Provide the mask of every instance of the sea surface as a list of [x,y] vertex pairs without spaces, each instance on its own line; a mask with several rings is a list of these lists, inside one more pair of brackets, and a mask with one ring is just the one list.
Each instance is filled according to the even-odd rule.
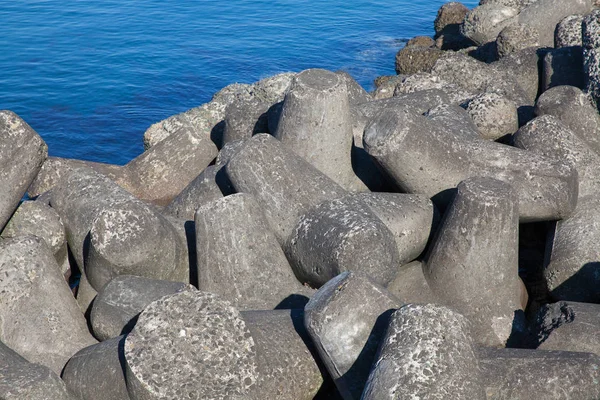
[[[374,77],[394,73],[394,54],[414,35],[433,35],[433,21],[444,0],[230,0],[226,1],[192,0],[20,0],[0,2],[0,109],[14,110],[48,142],[50,155],[118,164],[124,164],[141,153],[143,133],[153,123],[209,101],[214,93],[231,82],[249,83],[277,73],[317,67],[333,70],[347,70],[366,90],[372,90]],[[464,1],[468,7],[475,7],[477,0]]]

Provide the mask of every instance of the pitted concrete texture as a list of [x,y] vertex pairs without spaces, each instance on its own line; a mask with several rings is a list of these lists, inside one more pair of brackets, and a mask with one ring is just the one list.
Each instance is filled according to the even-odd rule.
[[577,46],[581,47],[583,45],[582,38],[582,29],[583,15],[577,14],[570,15],[562,19],[556,27],[555,34],[555,48],[570,47]]
[[257,381],[257,365],[255,343],[244,321],[236,309],[213,294],[200,292],[184,292],[174,295],[166,296],[150,304],[140,316],[135,328],[127,337],[125,344],[126,376],[128,390],[132,400],[163,399],[203,399],[208,398],[217,400],[244,399]]
[[0,198],[0,230],[2,230],[18,206],[19,202],[38,173],[47,157],[48,148],[45,142],[29,125],[13,112],[5,110],[0,110],[0,185],[3,189]]
[[292,232],[299,217],[308,210],[326,200],[343,197],[347,192],[329,178],[292,151],[288,149],[278,140],[267,134],[260,134],[252,137],[231,159],[227,164],[225,168],[227,175],[236,191],[253,194],[258,202],[262,205],[265,216],[279,243],[283,245]]
[[519,10],[515,8],[503,5],[490,3],[478,6],[468,12],[461,26],[461,33],[473,41],[478,45],[482,45],[491,41],[494,41],[500,32],[514,21],[514,17],[518,15]]
[[515,133],[519,127],[519,118],[516,104],[508,99],[495,93],[483,93],[478,95],[469,101],[466,109],[477,128],[482,138],[492,140],[498,139],[506,135]]
[[114,278],[102,288],[93,304],[89,319],[95,335],[99,340],[106,340],[130,332],[135,324],[136,318],[148,304],[164,296],[185,291],[192,291],[197,290],[192,286],[185,283],[151,279],[132,275],[122,275]]
[[33,236],[24,236],[0,241],[0,273],[2,277],[0,284],[0,340],[31,362],[39,363],[51,369],[58,374],[71,356],[81,349],[97,342],[89,333],[85,319],[76,304],[69,287],[61,273],[51,252],[43,240]]
[[600,13],[600,9],[596,9],[583,18],[582,25],[583,53],[585,87],[587,92],[595,100],[597,107],[600,100]]
[[448,308],[432,305],[416,305],[408,304],[392,314],[387,332],[380,346],[378,358],[373,367],[361,400],[412,399],[457,399],[482,400],[486,398],[481,385],[479,365],[474,351],[473,342],[469,334],[469,325],[466,318]]
[[506,27],[499,33],[496,42],[496,48],[499,59],[516,51],[531,47],[539,47],[539,34],[536,29],[525,25],[518,24],[514,24]]
[[31,235],[39,237],[44,240],[54,255],[63,275],[67,278],[70,276],[70,266],[68,260],[68,252],[64,226],[57,212],[49,206],[39,201],[25,201],[19,206],[2,232],[1,236],[4,238]]

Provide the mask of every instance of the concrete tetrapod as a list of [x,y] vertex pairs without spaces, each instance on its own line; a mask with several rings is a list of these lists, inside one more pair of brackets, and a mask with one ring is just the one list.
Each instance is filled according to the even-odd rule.
[[296,278],[275,236],[270,229],[260,206],[251,194],[239,193],[222,198],[197,209],[195,220],[196,236],[198,289],[219,295],[240,310],[267,310],[277,308],[302,308],[307,300],[302,294],[310,295],[310,289],[303,287]]
[[52,252],[62,272],[66,279],[70,278],[71,271],[68,259],[68,252],[64,226],[57,212],[49,206],[39,201],[24,201],[15,212],[5,227],[1,234],[2,238],[10,238],[20,236],[32,235],[42,238],[46,243]]
[[581,29],[583,49],[583,57],[584,75],[586,92],[590,94],[596,103],[597,107],[600,99],[600,41],[598,37],[600,33],[600,9],[595,9],[583,18]]
[[538,153],[545,156],[569,162],[577,168],[579,180],[579,197],[600,193],[600,154],[595,152],[578,136],[559,119],[552,115],[546,114],[534,119],[521,128],[514,136],[514,146]]
[[94,289],[99,290],[113,277],[123,274],[132,274],[159,279],[179,280],[182,275],[188,277],[187,243],[183,242],[169,221],[145,203],[137,199],[108,178],[89,169],[77,169],[53,189],[51,200],[53,206],[59,214],[65,226],[69,246],[80,269],[84,273]]
[[185,291],[192,291],[197,290],[192,286],[185,283],[151,279],[132,275],[122,275],[114,278],[101,289],[93,304],[90,316],[90,322],[95,336],[100,340],[105,340],[129,333],[133,328],[138,316],[148,304],[164,296]]
[[0,198],[0,232],[14,212],[27,189],[38,173],[47,157],[47,145],[39,135],[24,121],[13,112],[5,110],[0,110],[0,172],[0,185],[3,189]]
[[444,221],[433,244],[424,269],[424,274],[433,292],[446,304],[456,309],[471,321],[473,329],[473,339],[477,342],[493,346],[506,344],[514,329],[522,329],[520,324],[524,322],[520,301],[520,285],[518,273],[518,202],[514,191],[509,184],[493,179],[476,177],[460,182],[454,201],[446,213]]
[[345,271],[358,271],[366,273],[381,285],[386,285],[393,277],[400,262],[398,249],[394,235],[391,231],[377,216],[366,203],[349,198],[343,198],[323,202],[300,217],[296,226],[284,247],[298,280],[312,287],[318,288],[337,275]]
[[123,349],[125,336],[119,336],[82,349],[71,358],[66,365],[62,374],[62,378],[65,382],[69,390],[77,400],[130,400],[127,390],[124,373],[124,356]]
[[385,332],[391,311],[399,307],[403,303],[364,274],[344,272],[328,282],[317,291],[306,306],[304,323],[326,367],[333,379],[340,393],[345,400],[360,399],[380,342]]
[[600,238],[600,198],[596,195],[579,198],[577,209],[570,218],[557,222],[554,230],[549,233],[545,266],[543,273],[551,297],[556,301],[560,300],[593,303],[600,303],[600,277],[598,273],[600,256],[600,250],[597,245]]
[[506,399],[523,400],[533,399],[556,400],[583,400],[596,399],[600,397],[599,374],[600,357],[594,354],[575,352],[511,349],[479,348],[478,355],[482,378],[486,393],[487,400],[502,400]]
[[294,79],[285,97],[277,130],[274,134],[284,145],[299,155],[338,184],[347,190],[354,191],[366,191],[366,187],[353,172],[351,161],[351,151],[353,139],[352,124],[347,86],[343,76],[323,69],[308,69],[298,74]]
[[169,400],[210,398],[216,400],[238,400],[247,399],[258,380],[258,365],[255,343],[249,330],[240,313],[227,302],[210,293],[190,291],[163,297],[147,306],[140,316],[134,329],[126,338],[124,348],[127,389],[132,400],[147,400],[154,399]]
[[501,144],[480,139],[466,140],[423,116],[415,113],[409,108],[398,107],[383,110],[365,129],[365,148],[389,174],[402,189],[409,193],[419,193],[432,197],[435,203],[443,207],[450,201],[459,182],[473,176],[483,176],[501,180],[512,185],[518,196],[521,222],[564,218],[572,212],[577,202],[578,188],[577,171],[570,165],[532,153]]
[[259,134],[254,136],[230,159],[225,168],[227,174],[236,191],[253,194],[258,202],[262,205],[265,216],[279,243],[283,245],[292,232],[299,217],[311,208],[327,200],[343,197],[347,192],[333,181],[286,147],[276,139],[266,134]]
[[418,305],[408,304],[393,313],[385,336],[382,340],[376,361],[371,372],[361,400],[388,400],[418,398],[436,400],[446,399],[483,400],[485,396],[481,385],[480,370],[469,328],[468,319],[448,308],[434,305]]
[[72,355],[81,349],[97,342],[89,333],[85,319],[76,304],[69,287],[61,273],[53,255],[43,240],[33,236],[24,236],[0,241],[0,293],[2,300],[0,304],[0,340],[31,362],[42,364],[59,374],[65,364]]
[[0,398],[4,400],[74,400],[64,383],[57,374],[53,372],[48,368],[38,364],[30,363],[0,341]]
[[534,327],[539,343],[538,349],[547,350],[559,350],[579,352],[589,352],[600,356],[600,305],[588,303],[568,302],[562,302],[544,305],[537,313]]

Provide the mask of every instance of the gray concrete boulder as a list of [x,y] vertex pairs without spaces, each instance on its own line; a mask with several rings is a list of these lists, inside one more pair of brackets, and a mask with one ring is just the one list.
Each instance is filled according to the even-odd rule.
[[469,11],[466,15],[460,29],[462,34],[470,39],[478,45],[482,45],[495,40],[499,33],[507,26],[514,22],[514,17],[519,13],[518,9],[497,4],[483,4]]
[[478,5],[492,4],[496,5],[500,5],[514,8],[520,11],[526,7],[538,0],[480,0]]
[[539,47],[539,34],[536,29],[526,25],[516,24],[512,24],[501,30],[496,39],[496,48],[498,59],[516,51],[531,47]]
[[395,59],[395,69],[397,74],[409,75],[422,72],[430,72],[435,63],[442,53],[442,50],[435,47],[415,46],[406,46],[397,52]]
[[361,399],[366,400],[406,399],[410,398],[437,399],[484,399],[485,395],[481,386],[480,371],[474,348],[474,344],[469,333],[469,324],[466,318],[450,309],[434,305],[415,305],[409,304],[392,313],[386,334],[381,343],[377,360],[371,372],[364,392]]
[[0,341],[0,398],[7,400],[75,400],[67,390],[65,384],[58,375],[42,365],[30,363]]
[[545,91],[538,99],[535,106],[535,114],[538,116],[549,114],[558,118],[594,151],[600,153],[600,116],[592,101],[588,95],[578,88],[570,86],[558,86]]
[[[494,62],[490,65],[496,72],[499,76],[504,76],[509,81],[515,81],[522,90],[525,97],[526,103],[520,104],[521,108],[525,109],[534,104],[538,96],[540,81],[540,67],[544,54],[548,49],[533,47],[528,47],[505,55],[499,60]],[[518,99],[512,98],[513,102]]]
[[524,315],[521,308],[520,297],[521,292],[518,274],[518,230],[519,222],[518,199],[514,190],[510,185],[494,179],[477,177],[463,181],[458,185],[456,197],[446,213],[444,221],[438,232],[424,267],[424,274],[431,289],[444,303],[460,312],[471,321],[473,329],[473,339],[480,343],[493,346],[505,344],[514,330],[519,331],[524,330]]
[[90,321],[95,337],[102,341],[129,333],[133,328],[138,316],[148,304],[164,296],[186,291],[196,290],[193,286],[184,283],[159,280],[130,275],[122,275],[114,278],[101,289],[93,303],[90,315]]
[[554,42],[555,48],[570,47],[574,46],[581,47],[582,45],[582,29],[583,15],[577,14],[571,15],[564,18],[557,24],[554,36]]
[[399,268],[394,279],[386,287],[392,294],[408,303],[420,303],[425,304],[441,302],[431,289],[428,284],[423,271],[423,263],[420,261],[413,261]]
[[304,323],[315,344],[320,356],[332,377],[340,393],[345,400],[360,399],[380,342],[385,332],[391,311],[401,306],[401,302],[385,289],[363,274],[351,272],[344,272],[328,282],[318,290],[306,306]]
[[267,310],[277,308],[302,308],[307,301],[303,294],[310,295],[310,290],[302,286],[296,278],[275,236],[271,230],[260,206],[251,194],[239,193],[215,201],[199,208],[196,213],[195,220],[197,248],[197,272],[199,289],[217,294],[241,310]]
[[366,187],[354,173],[351,162],[351,151],[353,139],[352,123],[347,85],[344,78],[338,74],[322,69],[310,69],[302,72],[296,76],[285,97],[281,114],[274,136],[286,146],[345,189],[353,191],[366,191]]
[[130,400],[127,390],[124,373],[125,362],[123,349],[125,336],[119,336],[85,348],[74,355],[65,366],[62,377],[69,390],[77,400]]
[[343,198],[323,202],[301,216],[285,247],[286,254],[292,265],[296,276],[299,281],[317,289],[337,275],[346,271],[358,271],[368,274],[381,285],[386,285],[393,277],[396,269],[400,262],[399,254],[394,234],[377,216],[366,203],[352,199]]
[[2,230],[18,206],[19,202],[38,173],[47,157],[47,145],[39,135],[24,121],[12,111],[0,110],[0,132],[2,140],[0,142],[0,184],[3,188],[3,193],[0,197],[0,231]]
[[466,140],[405,106],[384,109],[366,128],[364,139],[366,149],[389,174],[402,189],[409,193],[419,193],[431,197],[437,205],[445,206],[452,197],[453,190],[459,182],[474,176],[484,176],[499,179],[513,186],[519,199],[519,209],[521,221],[532,221],[566,217],[572,212],[576,204],[578,189],[577,171],[570,165],[505,145],[480,139]]
[[98,293],[91,285],[84,274],[81,274],[79,278],[79,283],[76,288],[76,298],[77,304],[81,311],[85,315],[89,315],[90,307],[95,299]]
[[165,213],[175,217],[187,220],[193,220],[196,209],[203,205],[223,197],[223,194],[217,183],[217,175],[220,169],[215,166],[209,166],[201,173],[172,200],[164,209]]
[[224,128],[222,142],[223,145],[229,142],[248,138],[257,133],[268,133],[267,110],[273,105],[258,98],[254,97],[249,99],[242,99],[231,104],[226,108],[224,122]]
[[514,145],[525,150],[533,151],[545,156],[568,162],[575,166],[578,172],[579,180],[579,196],[583,197],[600,193],[600,155],[592,150],[560,120],[552,115],[547,114],[536,118],[521,128],[514,136]]
[[326,372],[321,372],[322,367],[314,346],[304,324],[304,310],[280,310],[246,311],[241,312],[241,316],[251,334],[255,345],[257,365],[259,377],[255,388],[248,397],[253,400],[271,399],[292,400],[313,400],[323,383]]
[[561,302],[544,305],[537,313],[533,329],[539,341],[538,349],[545,350],[557,350],[579,352],[589,352],[600,356],[600,308],[598,304],[572,302]]
[[480,348],[478,354],[487,400],[516,399],[522,400],[531,399],[560,400],[564,399],[581,400],[594,399],[600,397],[600,388],[598,384],[600,359],[597,355],[586,353],[516,349],[506,349]]
[[458,31],[460,25],[463,21],[469,10],[466,6],[459,2],[449,2],[442,5],[438,10],[436,18],[434,22],[434,29],[437,37],[449,31]]
[[1,238],[9,238],[30,235],[36,236],[43,239],[53,253],[60,270],[67,280],[71,274],[71,269],[69,263],[67,245],[64,226],[61,221],[59,216],[56,211],[44,203],[37,201],[25,201],[19,206],[2,232]]
[[395,97],[400,97],[407,94],[423,92],[432,92],[435,90],[443,92],[448,98],[450,103],[455,104],[462,104],[467,100],[474,96],[474,92],[465,89],[453,83],[447,81],[440,76],[429,73],[418,73],[406,77],[396,84],[393,95]]
[[600,200],[596,194],[579,198],[577,208],[571,217],[557,222],[555,227],[550,234],[548,248],[549,256],[545,262],[544,275],[551,297],[555,300],[596,303],[600,302],[600,292],[598,288],[600,278],[598,273],[600,254],[597,244],[600,239],[600,232],[597,228],[600,224]]
[[585,14],[592,10],[591,0],[537,0],[522,10],[519,14],[517,18],[518,23],[536,29],[539,33],[540,46],[547,47],[554,47],[554,35],[557,24],[564,18],[570,15],[577,14]]
[[365,203],[377,217],[381,220],[394,236],[399,256],[399,263],[403,264],[413,260],[422,253],[437,222],[436,211],[431,201],[426,196],[395,193],[361,193],[348,195],[344,200],[358,209]]
[[148,305],[139,318],[135,327],[125,340],[124,351],[127,389],[132,400],[197,398],[202,397],[214,399],[245,399],[258,381],[258,364],[255,343],[249,330],[239,312],[228,303],[209,293],[188,291],[164,297]]
[[335,73],[340,76],[345,81],[347,88],[348,95],[348,99],[350,106],[352,106],[373,100],[373,97],[353,78],[350,74],[345,71],[340,70]]
[[65,226],[69,246],[80,269],[85,275],[94,289],[99,290],[112,278],[121,274],[133,274],[157,279],[178,280],[183,276],[188,280],[189,272],[189,263],[187,255],[187,242],[183,242],[170,222],[153,208],[137,199],[108,178],[91,170],[77,168],[53,190],[51,201],[54,208],[59,214]]
[[541,91],[544,92],[553,87],[564,85],[573,86],[581,89],[584,88],[583,55],[582,47],[560,47],[562,48],[552,49],[546,52],[543,59],[542,75],[541,80]]
[[42,239],[31,236],[0,240],[0,273],[3,277],[0,282],[2,297],[0,304],[0,340],[31,362],[42,364],[59,374],[65,364],[72,355],[81,349],[96,342],[89,333],[86,322],[76,303],[68,286],[50,250]]
[[345,195],[346,191],[299,156],[285,147],[281,142],[269,135],[259,134],[249,139],[247,144],[228,162],[225,168],[226,173],[237,192],[249,193],[254,195],[256,200],[262,205],[265,216],[278,241],[282,245],[292,233],[298,218],[308,210],[326,200],[338,198]]
[[466,110],[473,121],[482,138],[490,140],[495,140],[507,135],[511,135],[517,131],[519,127],[519,119],[517,107],[515,103],[504,97],[494,93],[481,93],[468,102]]
[[582,23],[583,62],[584,70],[585,87],[586,91],[594,100],[597,106],[600,98],[600,31],[600,9],[596,9],[584,17]]
[[443,124],[448,129],[462,136],[466,139],[477,138],[481,136],[480,132],[471,115],[462,107],[456,104],[442,104],[431,109],[426,112],[423,115],[439,124]]

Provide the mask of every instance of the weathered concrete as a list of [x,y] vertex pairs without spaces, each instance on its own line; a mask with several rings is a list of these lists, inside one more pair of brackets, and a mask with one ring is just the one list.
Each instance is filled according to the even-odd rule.
[[239,140],[246,139],[257,133],[268,133],[267,112],[271,104],[255,97],[249,99],[242,99],[231,104],[227,108],[225,112],[223,137],[222,142],[223,145],[229,142]]
[[424,274],[431,289],[445,304],[457,310],[471,320],[473,329],[473,339],[477,342],[492,346],[505,344],[514,330],[523,330],[524,317],[520,302],[520,283],[518,277],[518,226],[519,222],[518,201],[515,191],[506,183],[490,178],[471,178],[462,182],[458,186],[456,196],[438,233],[424,268]]
[[482,138],[490,140],[496,140],[506,135],[515,133],[519,127],[519,118],[516,104],[505,97],[492,93],[483,93],[478,95],[469,101],[466,110],[472,119],[477,128]]
[[535,29],[539,32],[540,45],[544,47],[554,47],[554,35],[557,24],[564,18],[570,15],[577,14],[585,14],[592,10],[591,0],[537,0],[520,12],[517,18],[518,23],[528,26]]
[[297,75],[285,97],[277,130],[274,134],[284,145],[300,156],[345,189],[353,191],[365,191],[366,187],[355,175],[352,168],[350,153],[352,145],[353,135],[347,86],[343,77],[330,71],[319,69],[308,69]]
[[435,303],[440,304],[440,301],[430,288],[423,272],[423,263],[420,261],[414,261],[399,268],[394,279],[388,284],[387,289],[394,295],[407,303],[420,303],[424,304]]
[[585,90],[594,100],[597,106],[600,99],[600,20],[600,9],[596,9],[584,17],[582,23],[583,64],[585,84]]
[[362,399],[367,400],[406,399],[410,398],[437,399],[468,399],[472,400],[485,398],[481,384],[479,366],[469,332],[468,320],[461,315],[447,308],[433,305],[409,305],[400,308],[392,314],[387,332],[382,341],[378,354],[378,358],[370,374]]
[[295,227],[298,217],[311,208],[326,200],[343,197],[347,192],[299,156],[286,148],[281,142],[269,135],[260,134],[254,136],[231,159],[225,167],[226,172],[236,191],[253,194],[258,202],[263,205],[265,216],[280,244],[285,243]]
[[228,303],[209,293],[187,291],[164,297],[148,305],[139,318],[134,330],[127,336],[124,347],[127,389],[132,400],[197,398],[202,397],[223,400],[227,399],[238,400],[245,399],[258,381],[258,363],[255,343],[247,326],[237,310]]
[[540,47],[539,42],[539,32],[534,28],[526,25],[516,24],[512,24],[502,29],[499,33],[496,39],[496,50],[498,58],[504,57],[511,53],[530,47]]
[[305,308],[305,319],[304,323],[316,346],[320,356],[334,380],[339,391],[345,400],[360,399],[363,389],[376,355],[377,349],[387,327],[391,310],[399,308],[402,302],[365,275],[352,272],[345,272],[330,280],[314,295]]
[[48,368],[38,364],[30,363],[0,341],[0,398],[7,400],[75,400],[67,390],[65,384],[58,375],[53,372]]
[[557,25],[554,34],[554,42],[555,48],[569,47],[574,46],[580,47],[583,45],[582,40],[582,29],[583,15],[579,14],[573,14],[575,15],[570,15],[562,19]]
[[72,357],[66,365],[62,374],[62,378],[65,382],[70,392],[79,400],[130,400],[126,386],[124,372],[125,361],[123,350],[125,336],[119,336],[85,348],[81,350]]
[[348,99],[350,106],[352,106],[373,100],[373,97],[347,72],[341,70],[335,72],[345,81],[347,88],[348,95]]
[[68,253],[64,227],[56,211],[44,203],[36,201],[24,201],[17,209],[5,227],[1,234],[2,238],[9,238],[21,236],[32,235],[43,239],[53,253],[63,275],[67,279],[70,277],[71,271],[68,259]]
[[570,218],[557,222],[556,226],[549,239],[547,252],[548,256],[545,262],[544,276],[552,298],[556,300],[596,303],[600,302],[600,293],[598,289],[600,282],[599,270],[600,250],[597,245],[600,238],[600,200],[596,194],[579,198],[577,208]]
[[576,205],[578,189],[577,172],[572,166],[536,154],[482,139],[466,140],[432,121],[408,108],[397,107],[384,110],[375,118],[365,130],[365,148],[389,174],[402,189],[409,193],[419,193],[433,198],[434,203],[445,206],[452,197],[453,189],[461,181],[473,176],[485,176],[499,179],[513,186],[518,196],[521,222],[562,218],[570,215]]
[[581,47],[564,47],[547,51],[543,59],[543,68],[541,84],[541,90],[544,92],[553,87],[564,85],[573,86],[580,88],[584,88],[583,53]]
[[589,352],[600,356],[600,305],[587,303],[565,302],[561,302],[545,305],[538,311],[533,329],[539,341],[538,349],[545,350],[558,350],[580,352]]
[[268,310],[280,306],[292,308],[302,308],[307,300],[302,294],[310,295],[309,289],[302,286],[296,278],[275,236],[269,227],[260,205],[251,194],[239,193],[220,199],[199,208],[196,213],[195,220],[197,244],[197,272],[199,289],[217,294],[241,310]]
[[201,173],[179,194],[165,207],[164,212],[175,217],[187,220],[193,220],[195,211],[201,206],[223,197],[223,194],[216,181],[219,170],[216,166],[209,166]]
[[122,275],[114,278],[101,289],[93,304],[90,315],[90,321],[95,337],[102,341],[110,339],[130,332],[133,328],[138,316],[148,304],[164,296],[186,291],[197,290],[192,286],[184,283],[158,280],[129,275]]
[[537,100],[535,108],[535,112],[537,116],[548,114],[552,115],[558,118],[594,151],[600,153],[600,117],[589,96],[576,87],[568,86],[558,86],[545,91]]
[[0,273],[3,277],[0,283],[2,298],[0,305],[0,340],[31,362],[42,364],[58,374],[71,356],[83,347],[96,343],[88,331],[86,321],[77,306],[69,288],[50,250],[42,239],[32,236],[24,236],[0,241]]
[[24,121],[12,111],[0,110],[0,185],[3,189],[0,198],[0,231],[2,230],[18,206],[19,202],[38,173],[47,157],[47,145],[39,135]]
[[[495,74],[499,75],[499,79],[503,76],[509,81],[514,81],[522,89],[526,103],[519,104],[519,110],[521,114],[535,103],[538,96],[540,81],[540,65],[544,55],[549,50],[544,48],[529,47],[515,51],[505,55],[500,59],[489,65],[496,71]],[[513,97],[511,100],[516,101]]]
[[398,51],[395,57],[395,69],[397,74],[402,75],[410,75],[423,72],[431,72],[431,70],[437,60],[443,52],[439,49],[435,47],[428,47],[416,45],[409,46],[408,43],[405,47]]
[[444,125],[447,129],[451,130],[457,134],[462,135],[466,139],[476,138],[481,136],[481,135],[474,121],[466,110],[462,107],[456,104],[445,104],[434,107],[425,113],[423,115],[439,124]]
[[513,399],[518,400],[537,399],[560,400],[564,399],[577,400],[595,399],[600,396],[599,376],[600,358],[594,354],[584,353],[551,351],[516,349],[504,349],[480,348],[478,353],[487,400]]
[[579,196],[583,197],[600,193],[600,155],[593,151],[560,120],[552,115],[547,114],[536,118],[521,128],[514,136],[514,145],[525,150],[536,152],[545,156],[568,162],[575,166],[578,172],[579,180]]
[[448,102],[458,105],[463,103],[474,96],[473,92],[466,90],[455,83],[449,82],[437,75],[430,73],[420,73],[404,77],[400,82],[395,85],[393,96],[396,97],[408,94],[415,94],[426,91],[433,90],[438,90],[445,94],[448,98]]
[[255,344],[259,378],[252,394],[247,397],[255,400],[271,399],[290,400],[312,400],[323,383],[324,378],[315,348],[303,323],[304,310],[291,310],[242,311],[241,316],[251,334]]
[[459,2],[449,2],[442,5],[438,10],[436,18],[434,22],[434,29],[436,33],[436,37],[444,33],[445,30],[458,30],[460,25],[463,21],[469,10],[466,6]]
[[91,170],[77,169],[52,191],[52,205],[56,209],[65,225],[68,243],[79,266],[94,289],[98,290],[112,278],[122,274],[134,274],[159,279],[179,279],[182,270],[189,268],[187,257],[181,247],[188,244],[181,242],[180,238],[170,222],[152,208],[140,201],[106,177]]
[[98,293],[90,284],[85,275],[86,274],[81,274],[79,281],[79,285],[77,286],[76,299],[79,308],[84,315],[89,315],[90,307],[95,299]]
[[390,230],[377,216],[366,203],[347,198],[323,202],[300,217],[296,226],[284,248],[298,279],[311,287],[318,288],[337,275],[345,271],[358,271],[368,274],[381,285],[385,285],[394,277],[395,271],[400,262],[398,250],[394,235]]
[[394,235],[398,251],[400,265],[413,260],[419,256],[424,250],[433,227],[437,223],[436,212],[431,201],[426,196],[392,193],[361,193],[348,195],[343,201],[357,208],[363,207],[361,203],[366,204]]
[[462,34],[470,39],[478,45],[482,45],[495,40],[498,35],[503,29],[514,21],[513,17],[517,15],[519,10],[515,8],[497,4],[483,4],[469,11],[466,15],[460,29]]

